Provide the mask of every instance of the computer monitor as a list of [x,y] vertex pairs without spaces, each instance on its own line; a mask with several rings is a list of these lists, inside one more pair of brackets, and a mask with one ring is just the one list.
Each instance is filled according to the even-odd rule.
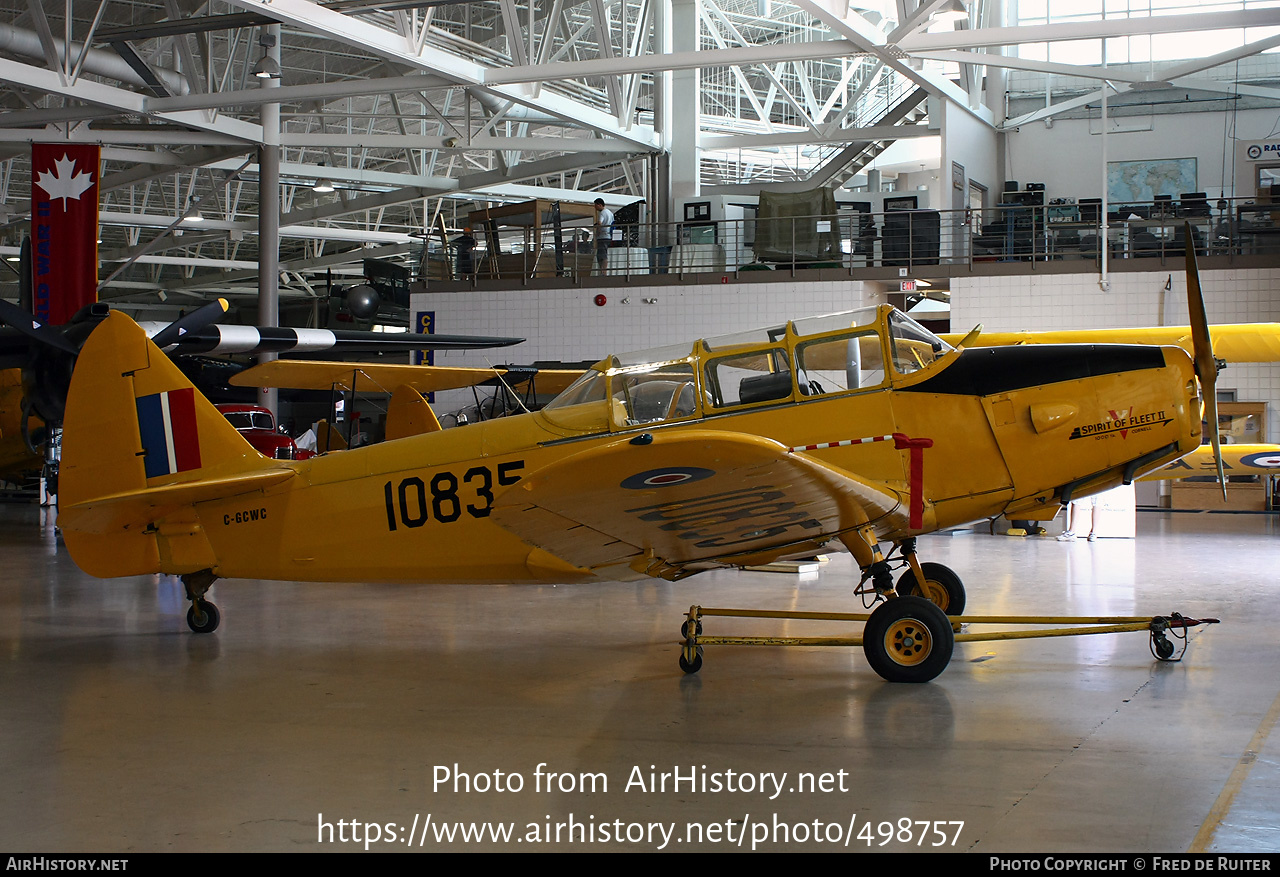
[[1181,193],[1180,214],[1184,216],[1211,216],[1211,210],[1207,200],[1207,194],[1203,192]]

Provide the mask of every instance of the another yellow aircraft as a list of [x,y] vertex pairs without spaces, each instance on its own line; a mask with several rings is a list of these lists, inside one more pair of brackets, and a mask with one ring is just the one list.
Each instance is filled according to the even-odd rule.
[[[1280,445],[1268,444],[1232,444],[1222,446],[1221,455],[1224,469],[1229,476],[1247,475],[1251,476],[1280,474]],[[1190,454],[1142,477],[1143,481],[1166,480],[1176,480],[1191,477],[1217,476],[1216,461],[1210,445],[1202,445]]]
[[[1161,326],[1153,327],[1071,330],[1029,331],[981,333],[968,340],[965,346],[972,348],[1038,344],[1110,343],[1168,345],[1179,346],[1191,355],[1193,351],[1192,329],[1188,326]],[[1212,345],[1214,354],[1225,361],[1239,363],[1280,362],[1280,323],[1221,324],[1212,328]],[[959,344],[964,335],[946,334],[940,337],[952,344]]]
[[[919,682],[934,678],[950,660],[954,636],[946,612],[960,614],[965,592],[954,572],[916,558],[916,535],[994,515],[1047,520],[1067,500],[1131,481],[1194,450],[1200,443],[1201,409],[1192,357],[1174,346],[1082,345],[955,349],[887,305],[608,359],[596,365],[539,412],[418,435],[303,461],[272,461],[256,453],[126,316],[112,313],[82,347],[68,398],[63,449],[60,527],[79,567],[103,577],[161,572],[181,575],[192,603],[187,622],[195,631],[212,631],[220,617],[204,594],[217,577],[339,581],[472,582],[578,581],[646,575],[676,580],[707,569],[759,564],[843,545],[864,572],[857,592],[892,597],[874,609],[863,640],[868,661],[887,680]],[[343,509],[344,539],[332,539],[333,510]],[[1209,398],[1216,373],[1201,375]]]
[[[43,457],[30,448],[22,433],[23,410],[22,405],[24,392],[20,369],[0,369],[0,479],[5,481],[17,479],[30,472],[39,472],[44,462]],[[44,424],[32,414],[28,421],[28,429],[40,431]],[[37,444],[44,440],[37,436]]]

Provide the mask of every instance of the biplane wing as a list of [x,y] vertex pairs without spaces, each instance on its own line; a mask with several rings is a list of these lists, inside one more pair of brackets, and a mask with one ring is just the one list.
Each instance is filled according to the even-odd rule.
[[274,360],[246,369],[229,380],[232,385],[246,387],[268,387],[305,390],[382,391],[390,393],[400,386],[409,386],[423,394],[482,385],[502,379],[514,385],[536,377],[539,392],[552,394],[560,392],[583,373],[580,369],[567,370],[509,366],[472,367],[296,360]]
[[[1050,344],[1095,343],[1161,345],[1179,346],[1190,354],[1194,350],[1190,326],[1168,326],[1079,330],[1026,331],[982,333],[968,343],[968,347],[990,347],[1026,344]],[[1280,323],[1218,325],[1211,327],[1213,355],[1230,362],[1280,362]],[[966,336],[962,332],[938,336],[955,346]]]
[[766,438],[740,433],[698,429],[622,439],[565,457],[532,473],[496,499],[491,519],[518,537],[573,566],[587,570],[627,563],[635,571],[674,579],[711,566],[742,563],[812,548],[840,533],[871,521],[904,531],[908,525],[907,501],[897,490],[865,480]]

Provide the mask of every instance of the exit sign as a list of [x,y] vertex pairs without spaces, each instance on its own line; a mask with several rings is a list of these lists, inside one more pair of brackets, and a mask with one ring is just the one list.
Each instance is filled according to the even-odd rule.
[[904,280],[900,282],[900,292],[912,292],[916,291],[916,281],[912,280]]

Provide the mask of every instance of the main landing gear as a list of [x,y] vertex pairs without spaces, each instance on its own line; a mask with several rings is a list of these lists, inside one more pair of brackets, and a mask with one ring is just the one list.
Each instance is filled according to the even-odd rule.
[[[959,576],[942,564],[917,562],[914,539],[904,539],[885,557],[877,549],[875,561],[863,567],[863,578],[855,592],[865,597],[870,614],[722,609],[692,606],[681,629],[682,646],[679,664],[684,673],[693,674],[702,669],[705,645],[838,646],[861,646],[871,668],[889,682],[920,683],[934,679],[948,666],[956,642],[972,642],[1147,631],[1152,655],[1159,661],[1180,661],[1188,644],[1186,631],[1197,625],[1218,623],[1217,618],[1193,619],[1176,613],[1153,617],[1083,617],[963,616],[966,625],[995,624],[1005,628],[1032,625],[1034,629],[1000,630],[990,633],[961,632],[961,613],[965,607],[965,591]],[[861,637],[764,637],[703,636],[703,618],[719,616],[864,623]],[[892,569],[907,566],[894,587]],[[1181,643],[1180,651],[1171,638]]]
[[[966,593],[961,579],[953,570],[939,563],[920,563],[916,556],[916,538],[910,537],[900,541],[886,556],[880,557],[879,546],[875,546],[874,561],[864,568],[863,579],[854,593],[872,596],[872,603],[880,601],[867,619],[862,642],[864,654],[870,666],[884,679],[894,682],[927,682],[936,677],[949,663],[954,647],[954,636],[961,625],[951,619],[962,614],[966,601]],[[904,571],[892,587],[890,569],[904,567]]]
[[192,604],[187,613],[187,624],[194,633],[211,633],[216,630],[220,622],[220,612],[214,604],[203,597],[218,577],[207,569],[198,572],[182,575],[181,580],[185,587],[187,596]]

